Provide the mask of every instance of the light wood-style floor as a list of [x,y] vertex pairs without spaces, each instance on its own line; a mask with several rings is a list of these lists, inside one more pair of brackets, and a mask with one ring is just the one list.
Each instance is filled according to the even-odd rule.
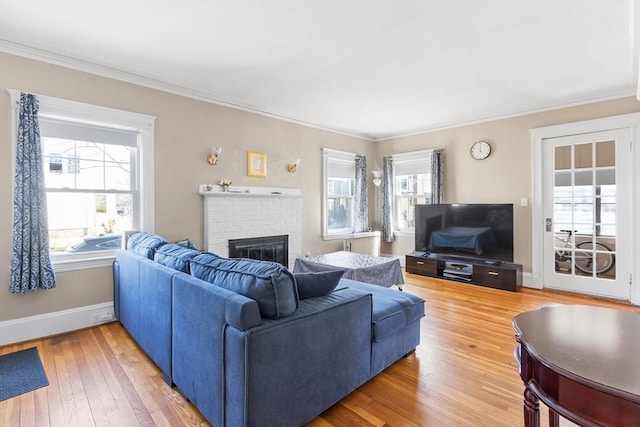
[[[309,426],[473,426],[510,427],[522,425],[522,386],[513,357],[515,344],[510,322],[517,313],[555,304],[580,304],[601,306],[640,312],[640,307],[564,294],[526,289],[516,293],[406,274],[405,291],[417,294],[426,300],[426,316],[422,319],[421,342],[415,353],[401,360],[345,398],[312,422]],[[176,391],[165,384],[159,371],[117,322],[60,336],[0,348],[0,354],[37,346],[50,382],[49,386],[0,403],[0,427],[58,426],[209,426],[199,412]],[[542,405],[542,426],[547,426],[546,410]],[[563,420],[562,426],[573,425]]]

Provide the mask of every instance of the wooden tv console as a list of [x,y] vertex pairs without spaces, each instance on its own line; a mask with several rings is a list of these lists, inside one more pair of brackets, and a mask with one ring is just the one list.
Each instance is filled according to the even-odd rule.
[[516,292],[522,287],[522,265],[507,262],[433,254],[435,253],[413,252],[406,255],[406,272],[414,274],[452,280]]

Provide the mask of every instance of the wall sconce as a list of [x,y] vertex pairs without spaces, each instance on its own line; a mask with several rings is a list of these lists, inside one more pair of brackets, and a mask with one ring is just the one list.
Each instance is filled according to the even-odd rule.
[[300,160],[299,158],[294,161],[294,162],[289,164],[287,167],[288,172],[293,174],[296,173],[297,169],[298,164],[299,166]]
[[379,187],[381,183],[382,171],[372,171],[372,173],[374,177],[372,181],[375,186],[378,187]]
[[218,156],[220,155],[222,151],[222,147],[212,147],[212,152],[208,155],[207,160],[210,165],[216,165],[218,160]]

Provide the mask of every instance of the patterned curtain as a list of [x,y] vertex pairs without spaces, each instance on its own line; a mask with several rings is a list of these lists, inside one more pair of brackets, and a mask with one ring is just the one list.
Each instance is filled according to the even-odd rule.
[[44,176],[38,116],[38,101],[36,95],[21,93],[19,109],[16,156],[13,225],[13,249],[11,265],[10,292],[19,293],[53,288],[56,284],[54,271],[50,260],[46,203],[46,195],[44,189]]
[[368,231],[368,199],[367,174],[366,157],[359,154],[355,156],[355,183],[354,206],[354,211],[355,215],[354,222],[354,232],[361,232]]
[[382,209],[383,213],[382,230],[382,237],[384,241],[389,243],[394,241],[394,230],[393,207],[394,192],[393,187],[393,164],[391,156],[385,156],[383,159],[383,175],[382,194],[383,200]]
[[431,169],[432,181],[431,204],[439,204],[443,203],[444,199],[443,186],[444,188],[444,161],[443,157],[444,151],[443,149],[438,149],[432,151],[431,158]]

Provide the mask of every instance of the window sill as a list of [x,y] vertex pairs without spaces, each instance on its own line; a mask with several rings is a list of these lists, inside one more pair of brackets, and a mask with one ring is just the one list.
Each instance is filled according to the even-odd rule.
[[399,231],[397,230],[393,232],[396,237],[407,238],[414,238],[415,236],[415,232],[413,231]]
[[347,239],[356,238],[373,237],[382,235],[380,231],[371,231],[369,232],[360,232],[356,233],[350,232],[341,234],[337,234],[323,235],[322,237],[324,241],[333,240]]
[[52,254],[51,259],[55,273],[62,272],[82,270],[97,268],[111,267],[115,258],[117,251],[102,251],[98,253],[88,254]]

